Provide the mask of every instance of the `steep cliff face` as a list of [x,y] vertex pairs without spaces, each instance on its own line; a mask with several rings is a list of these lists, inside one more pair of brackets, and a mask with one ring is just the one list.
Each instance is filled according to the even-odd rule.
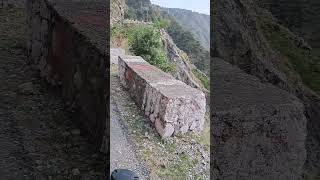
[[[234,64],[249,74],[255,75],[265,82],[269,82],[291,92],[295,92],[295,88],[289,82],[290,80],[282,70],[286,68],[281,60],[277,58],[277,54],[271,49],[258,23],[257,15],[257,11],[259,11],[252,1],[232,0],[234,1],[219,1],[216,3],[217,13],[215,20],[216,30],[213,34],[214,38],[213,51],[215,56],[219,57],[228,61],[232,64]],[[295,79],[291,81],[299,81]]]
[[[217,0],[212,4],[215,10],[213,29],[214,27],[212,48],[213,56],[219,57],[237,66],[247,73],[258,77],[264,83],[270,83],[279,88],[287,91],[302,100],[304,104],[304,112],[307,118],[307,140],[306,144],[307,154],[306,167],[309,169],[319,169],[320,160],[319,156],[320,140],[319,136],[320,126],[319,117],[320,111],[319,107],[320,101],[320,97],[304,84],[301,77],[305,71],[298,72],[300,68],[308,65],[303,63],[305,56],[298,56],[292,59],[292,55],[274,47],[290,44],[294,44],[295,36],[292,32],[286,30],[286,40],[281,37],[281,41],[276,41],[276,46],[271,44],[268,34],[278,35],[282,33],[284,28],[278,24],[276,19],[267,11],[258,7],[255,0],[231,0],[227,1]],[[286,49],[287,52],[300,51],[299,48]],[[266,23],[271,33],[265,33],[265,27]],[[300,53],[308,53],[304,51]],[[297,61],[300,63],[295,63]]]
[[175,44],[172,39],[165,30],[160,30],[162,40],[164,44],[166,52],[167,52],[167,56],[170,62],[174,63],[176,66],[176,72],[172,74],[176,79],[180,80],[192,87],[197,88],[204,90],[204,88],[200,81],[198,80],[192,72],[192,69],[196,69],[196,68],[191,62],[185,52],[184,52],[178,48]]
[[201,45],[207,50],[211,49],[210,48],[210,16],[208,15],[195,12],[189,10],[173,8],[161,8],[161,10],[166,12],[170,15],[174,17],[184,28],[191,32],[198,41],[200,41]]
[[111,24],[118,22],[124,19],[125,8],[126,8],[125,0],[111,0],[110,5],[110,12],[111,20]]

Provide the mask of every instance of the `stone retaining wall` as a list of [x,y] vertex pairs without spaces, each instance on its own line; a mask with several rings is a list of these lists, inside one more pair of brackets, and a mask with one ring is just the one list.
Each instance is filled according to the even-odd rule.
[[125,54],[125,50],[120,48],[113,48],[111,49],[110,50],[110,63],[114,64],[118,64],[118,57],[120,56],[124,56]]
[[87,134],[90,141],[94,143],[97,149],[101,147],[103,137],[106,138],[105,129],[109,125],[106,122],[107,113],[106,100],[105,94],[109,94],[106,90],[109,75],[106,76],[108,62],[106,53],[108,39],[106,32],[109,22],[107,18],[107,2],[103,1],[89,1],[53,0],[27,0],[27,35],[28,63],[35,67],[39,70],[41,77],[45,78],[49,83],[60,87],[67,108],[73,112],[73,117],[81,128],[81,133]]
[[168,137],[174,134],[183,134],[190,131],[198,132],[202,130],[204,125],[204,117],[206,110],[206,101],[204,93],[197,89],[191,87],[182,82],[175,79],[170,75],[151,65],[145,61],[140,57],[134,56],[121,56],[118,63],[120,81],[124,87],[128,90],[138,106],[144,111],[146,116],[148,116],[152,123],[154,123],[157,131],[163,138]]

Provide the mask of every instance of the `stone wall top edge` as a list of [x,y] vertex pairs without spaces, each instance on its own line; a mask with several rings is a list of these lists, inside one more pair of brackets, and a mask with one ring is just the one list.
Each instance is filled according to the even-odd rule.
[[[96,0],[79,1],[71,0],[43,0],[47,5],[48,8],[53,12],[55,17],[57,17],[65,23],[66,23],[75,31],[83,36],[86,40],[89,43],[96,47],[100,54],[106,55],[110,53],[105,51],[109,50],[107,41],[108,41],[106,30],[108,27],[107,9],[107,5],[106,1]],[[93,1],[97,5],[92,5],[87,7],[84,3],[88,3]]]
[[[152,65],[145,61],[142,57],[138,56],[119,56],[120,59],[138,75],[143,79],[152,87],[163,93],[163,95],[164,95],[171,98],[189,98],[194,97],[200,95],[204,97],[206,95],[200,90],[189,86],[183,82],[176,79],[169,74],[164,72],[158,68]],[[146,69],[146,71],[139,69],[141,67]]]
[[119,57],[124,61],[131,59],[137,59],[147,62],[140,56],[126,55],[122,56]]
[[205,99],[205,94],[200,90],[192,87],[182,82],[177,80],[175,81],[173,80],[171,84],[170,81],[166,80],[167,81],[161,81],[154,83],[150,83],[150,86],[159,91],[165,96],[173,99],[177,99],[181,98],[186,99],[194,99],[198,97],[201,97]]

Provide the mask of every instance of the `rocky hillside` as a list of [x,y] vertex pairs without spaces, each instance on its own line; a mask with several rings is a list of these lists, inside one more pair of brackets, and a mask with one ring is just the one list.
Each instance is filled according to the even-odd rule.
[[213,4],[216,14],[214,18],[216,22],[213,26],[214,30],[212,48],[213,56],[219,57],[239,67],[247,73],[255,76],[265,83],[270,83],[279,88],[287,91],[299,98],[304,104],[304,109],[307,119],[307,139],[306,143],[307,157],[305,164],[306,171],[320,172],[320,154],[319,150],[320,146],[320,124],[319,120],[320,114],[320,97],[313,91],[317,91],[317,85],[319,85],[319,75],[316,66],[311,66],[313,63],[309,57],[310,49],[299,45],[301,41],[296,38],[297,36],[287,28],[279,24],[271,13],[258,7],[254,0],[231,0],[229,1],[217,0]]
[[263,0],[259,1],[259,5],[266,8],[278,19],[280,23],[286,26],[291,30],[296,33],[302,36],[315,48],[320,48],[320,34],[318,33],[320,30],[320,17],[319,13],[320,9],[320,1],[316,0],[307,0],[309,1],[303,0]]
[[[201,89],[206,92],[207,92],[206,88],[209,89],[209,85],[204,83],[207,83],[205,82],[201,82],[201,75],[203,78],[207,78],[205,74],[198,70],[188,57],[186,53],[179,49],[173,41],[169,34],[164,30],[160,30],[161,36],[161,38],[165,46],[164,47],[166,51],[167,55],[169,61],[175,64],[177,68],[175,72],[173,73],[172,73],[175,78],[184,82],[192,87]],[[201,73],[200,77],[195,75],[196,72]]]
[[120,21],[124,19],[124,14],[126,6],[125,1],[126,0],[111,0],[110,4],[110,8],[111,12],[110,10],[111,24],[112,24],[116,22]]
[[158,7],[158,8],[172,16],[187,30],[191,32],[198,41],[200,41],[201,45],[207,50],[211,49],[210,48],[210,16],[208,15],[195,12],[189,10],[173,8],[168,8]]
[[[172,38],[177,47],[187,53],[193,63],[196,67],[207,75],[209,75],[210,70],[210,57],[208,49],[204,47],[201,43],[196,37],[190,30],[179,23],[175,17],[169,14],[160,7],[158,6],[152,5],[150,0],[142,0],[138,1],[132,0],[126,0],[127,6],[128,7],[125,13],[125,18],[127,19],[143,21],[152,22],[161,26],[165,29]],[[204,28],[209,28],[209,25]]]

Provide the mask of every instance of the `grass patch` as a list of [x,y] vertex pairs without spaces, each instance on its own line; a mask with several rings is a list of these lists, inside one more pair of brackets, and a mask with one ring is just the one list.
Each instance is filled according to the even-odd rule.
[[169,167],[165,168],[161,168],[158,173],[160,177],[160,178],[165,179],[171,178],[174,179],[180,179],[182,180],[187,179],[189,170],[192,166],[192,161],[190,161],[188,156],[185,154],[180,154],[179,157],[179,163],[171,164]]
[[168,61],[161,39],[160,33],[158,28],[151,26],[138,26],[140,25],[133,26],[129,26],[115,25],[111,30],[111,42],[113,46],[120,47],[124,48],[127,52],[131,52],[135,55],[140,56],[145,60],[151,64],[159,68],[165,72],[174,73],[176,70],[176,66]]
[[205,150],[210,150],[210,120],[208,119],[206,119],[204,126],[204,130],[199,134],[197,135],[193,135],[193,138],[200,144],[205,145],[203,146],[207,149]]
[[204,73],[197,69],[192,69],[193,74],[201,81],[204,87],[208,90],[210,89],[210,80]]

